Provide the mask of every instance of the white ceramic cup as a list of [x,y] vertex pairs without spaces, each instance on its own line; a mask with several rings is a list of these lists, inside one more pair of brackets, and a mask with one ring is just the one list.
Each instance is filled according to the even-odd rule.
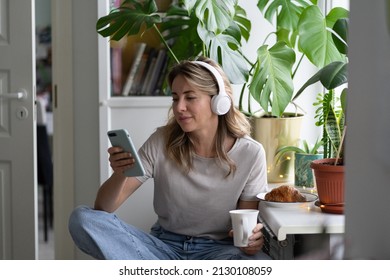
[[249,242],[248,239],[252,234],[253,230],[256,226],[258,222],[258,215],[259,211],[254,209],[238,209],[229,211],[231,217],[233,230],[234,245],[237,247],[247,247]]

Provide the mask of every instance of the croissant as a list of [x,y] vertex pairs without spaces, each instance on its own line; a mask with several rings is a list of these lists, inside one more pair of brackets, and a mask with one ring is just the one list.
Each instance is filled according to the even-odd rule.
[[273,189],[265,195],[265,199],[266,201],[277,202],[304,202],[306,201],[306,197],[300,193],[300,191],[293,187],[291,186],[283,185],[281,186]]

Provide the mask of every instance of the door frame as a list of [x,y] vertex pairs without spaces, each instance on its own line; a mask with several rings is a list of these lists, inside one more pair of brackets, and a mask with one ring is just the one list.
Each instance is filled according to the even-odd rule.
[[52,41],[53,51],[52,55],[53,99],[53,171],[54,175],[53,190],[53,222],[55,246],[55,259],[73,259],[74,253],[73,243],[69,237],[67,227],[67,215],[73,207],[74,188],[72,188],[74,180],[74,174],[73,163],[75,159],[74,154],[74,131],[73,88],[73,59],[68,59],[73,57],[72,18],[72,1],[52,0]]

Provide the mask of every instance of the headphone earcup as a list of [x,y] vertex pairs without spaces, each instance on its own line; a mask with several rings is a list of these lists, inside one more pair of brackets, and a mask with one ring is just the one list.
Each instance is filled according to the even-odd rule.
[[226,92],[224,82],[222,77],[218,70],[211,65],[205,62],[201,61],[194,61],[195,64],[198,64],[204,67],[210,71],[217,81],[219,91],[218,94],[213,96],[211,100],[211,108],[214,113],[218,115],[223,115],[227,113],[230,109],[232,101]]
[[231,106],[231,102],[230,98],[226,93],[224,94],[220,92],[220,93],[212,97],[211,104],[211,108],[214,113],[218,115],[222,115],[226,114],[229,111]]

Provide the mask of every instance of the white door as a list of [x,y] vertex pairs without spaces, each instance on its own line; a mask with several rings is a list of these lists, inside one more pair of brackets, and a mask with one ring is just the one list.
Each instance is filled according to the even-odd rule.
[[34,33],[35,19],[34,6],[36,1],[14,0],[0,0],[0,259],[37,259],[37,231],[37,183],[35,162],[36,158],[35,139],[35,108],[34,104],[35,94],[35,38]]

